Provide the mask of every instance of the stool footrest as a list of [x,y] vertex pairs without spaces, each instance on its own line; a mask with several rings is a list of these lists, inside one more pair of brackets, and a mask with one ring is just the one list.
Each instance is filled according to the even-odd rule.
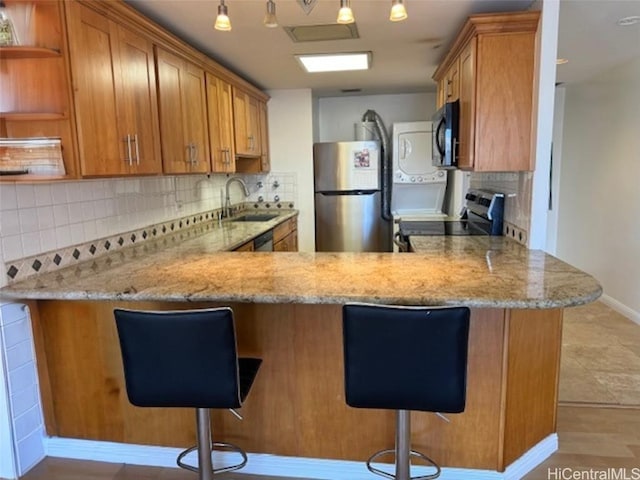
[[436,462],[420,452],[412,450],[408,453],[412,456],[417,457],[428,463],[436,469],[436,472],[432,474],[420,476],[410,477],[403,479],[398,478],[394,475],[374,467],[370,464],[375,460],[381,456],[389,454],[396,454],[396,449],[386,449],[377,452],[370,456],[366,463],[366,465],[369,471],[377,475],[394,480],[432,480],[438,478],[441,473],[441,468]]
[[[246,465],[248,460],[246,453],[239,447],[230,443],[214,442],[212,452],[216,449],[224,449],[239,453],[242,457],[242,462],[234,465],[213,469],[213,473],[218,473],[234,471],[240,469]],[[199,474],[199,468],[185,463],[182,460],[185,456],[197,450],[199,446],[194,446],[185,450],[178,455],[176,462],[179,467]]]

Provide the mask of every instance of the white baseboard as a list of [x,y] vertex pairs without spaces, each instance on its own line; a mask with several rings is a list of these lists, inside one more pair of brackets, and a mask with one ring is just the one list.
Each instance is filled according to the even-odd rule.
[[[162,467],[176,467],[175,460],[181,449],[175,448],[125,444],[118,443],[51,437],[45,440],[47,456],[66,458]],[[249,454],[249,463],[237,474],[272,475],[287,477],[301,477],[320,480],[372,480],[372,475],[366,468],[363,462],[279,456],[267,454]],[[440,480],[518,480],[549,457],[558,447],[558,438],[556,433],[545,438],[507,468],[505,472],[456,468],[443,468]],[[214,467],[237,462],[238,458],[236,454],[224,452],[214,454]],[[415,467],[411,474],[422,475],[432,472],[428,467]],[[191,460],[188,456],[186,462],[195,463],[195,452]],[[380,468],[387,468],[390,466],[375,464]]]
[[617,300],[606,294],[604,294],[599,298],[603,303],[610,307],[614,310],[628,318],[634,322],[640,325],[640,312],[634,311],[629,307],[623,304]]

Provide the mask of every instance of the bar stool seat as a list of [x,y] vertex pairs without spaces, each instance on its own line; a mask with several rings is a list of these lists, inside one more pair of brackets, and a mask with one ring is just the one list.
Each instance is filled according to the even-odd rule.
[[[234,409],[240,408],[249,393],[262,361],[257,358],[238,358],[233,311],[227,307],[209,309],[161,312],[118,309],[114,311],[121,349],[127,394],[131,404],[141,407],[196,408],[197,444],[185,450],[177,458],[177,466],[199,473],[199,480],[212,480],[214,473],[238,470],[247,464],[247,454],[239,447],[230,443],[211,442],[210,408],[229,408],[237,417],[242,418]],[[211,454],[214,448],[234,451],[241,455],[242,462],[213,470]],[[198,468],[183,462],[184,456],[198,450]]]
[[[441,473],[440,466],[424,454],[411,450],[410,411],[422,411],[440,413],[460,413],[464,411],[466,400],[466,376],[470,310],[465,307],[440,308],[428,307],[407,307],[380,305],[348,304],[343,307],[343,336],[346,404],[356,408],[397,410],[396,437],[395,448],[378,451],[365,462],[369,471],[383,477],[398,480],[436,479]],[[434,474],[410,477],[411,457],[420,458],[435,469]],[[395,454],[395,475],[374,467],[370,464],[382,456],[391,453]]]

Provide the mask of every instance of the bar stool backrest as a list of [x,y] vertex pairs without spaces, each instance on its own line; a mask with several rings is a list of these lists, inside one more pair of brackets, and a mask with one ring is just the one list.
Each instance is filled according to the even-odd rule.
[[241,404],[239,386],[237,348],[233,314],[229,307],[211,309],[163,312],[153,312],[118,309],[114,310],[121,348],[128,399],[133,405],[144,407],[240,408]]
[[346,403],[351,407],[455,413],[464,412],[466,396],[466,375],[470,310],[465,307],[442,308],[385,306],[375,305],[347,304],[343,308],[343,324]]

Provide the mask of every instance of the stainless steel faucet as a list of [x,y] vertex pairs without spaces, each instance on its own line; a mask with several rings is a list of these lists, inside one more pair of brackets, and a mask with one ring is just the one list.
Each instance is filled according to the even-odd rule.
[[249,190],[245,182],[239,177],[231,177],[226,181],[225,188],[225,206],[224,204],[225,216],[228,218],[230,215],[230,205],[231,207],[229,188],[231,183],[234,181],[238,182],[242,186],[244,193],[245,197],[248,197],[250,194]]

